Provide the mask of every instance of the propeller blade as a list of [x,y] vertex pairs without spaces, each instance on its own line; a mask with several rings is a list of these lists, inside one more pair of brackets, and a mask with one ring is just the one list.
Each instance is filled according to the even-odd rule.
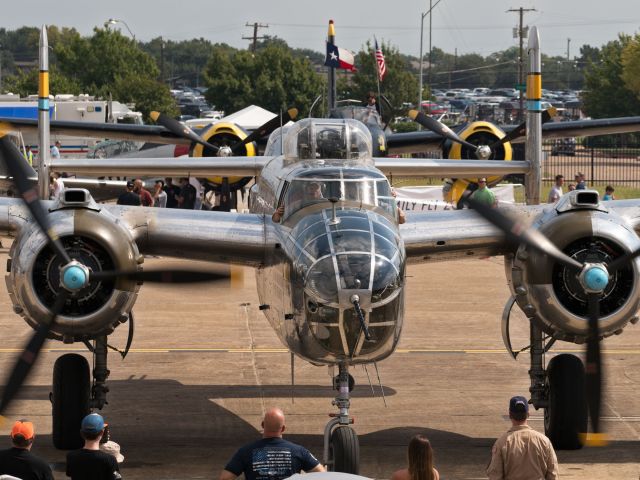
[[[526,121],[517,126],[517,127],[502,138],[496,141],[489,146],[492,151],[497,147],[507,142],[510,142],[515,139],[526,135]],[[549,121],[556,115],[557,111],[556,107],[552,107],[545,110],[542,114],[542,120],[541,120],[543,124]]]
[[231,149],[233,154],[237,154],[237,151],[243,146],[249,143],[257,140],[269,134],[282,125],[283,125],[296,118],[298,114],[298,110],[295,108],[290,108],[280,116],[277,116],[270,120],[254,131],[243,140],[234,144]]
[[640,255],[640,248],[638,249],[621,256],[614,260],[608,265],[607,264],[607,269],[611,275],[621,268],[625,267],[632,260]]
[[37,190],[37,186],[34,186],[29,179],[29,172],[26,166],[26,161],[14,143],[10,141],[4,133],[2,128],[0,128],[0,154],[4,160],[8,171],[15,185],[35,220],[43,232],[47,237],[53,249],[63,260],[65,264],[69,263],[71,259],[59,239],[56,233],[51,227],[47,213],[40,201]]
[[167,283],[179,283],[177,284],[212,282],[230,278],[229,272],[198,271],[183,269],[177,269],[175,270],[154,270],[132,271],[107,271],[93,272],[89,275],[91,281],[95,280],[99,281],[108,280],[119,278],[125,278],[140,282]]
[[39,324],[17,361],[6,383],[0,403],[0,415],[4,412],[17,393],[27,377],[36,360],[56,318],[62,310],[67,298],[67,292],[61,289],[49,316],[44,323]]
[[478,148],[478,146],[466,141],[461,138],[447,126],[441,123],[429,116],[416,110],[409,110],[409,117],[424,127],[446,138],[458,143],[471,149],[475,152]]
[[194,142],[211,149],[216,153],[219,151],[219,147],[209,143],[187,126],[182,124],[178,121],[168,116],[156,111],[152,111],[150,115],[153,120],[160,125],[164,126],[168,130],[176,135]]
[[505,233],[513,242],[524,244],[541,252],[549,256],[558,262],[574,270],[581,270],[583,266],[579,262],[565,254],[559,249],[546,237],[539,231],[532,228],[528,228],[523,224],[518,221],[513,219],[502,213],[497,209],[473,199],[472,195],[468,194],[464,196],[464,202],[466,203],[488,221],[505,232]]
[[600,445],[603,440],[603,436],[601,432],[599,423],[600,417],[602,390],[602,367],[599,335],[598,326],[600,311],[599,307],[600,297],[600,293],[587,293],[588,307],[588,316],[589,334],[587,342],[586,359],[586,389],[587,401],[592,428],[593,435],[586,435],[585,444]]

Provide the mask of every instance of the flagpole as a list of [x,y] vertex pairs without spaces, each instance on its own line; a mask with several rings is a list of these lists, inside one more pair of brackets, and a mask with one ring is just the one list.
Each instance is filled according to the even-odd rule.
[[379,106],[379,114],[382,119],[382,111],[383,107],[381,99],[380,75],[379,65],[377,59],[377,54],[378,46],[376,38],[374,34],[374,49],[373,53],[374,59],[374,63],[376,66],[376,76],[377,84],[378,100],[377,102]]
[[[329,112],[336,107],[337,88],[336,85],[336,73],[335,68],[330,66],[328,69],[328,106]],[[329,20],[328,34],[328,38],[327,42],[332,45],[335,45],[335,31],[334,24],[333,20]]]

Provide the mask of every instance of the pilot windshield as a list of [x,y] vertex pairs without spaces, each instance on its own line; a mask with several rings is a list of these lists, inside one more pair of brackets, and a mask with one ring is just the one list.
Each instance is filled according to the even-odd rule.
[[308,176],[301,175],[291,181],[287,191],[285,205],[287,217],[307,206],[318,204],[322,204],[322,208],[330,208],[329,202],[336,201],[338,209],[351,208],[369,208],[391,216],[395,218],[395,203],[387,179],[381,174],[377,175],[368,170],[341,168],[327,168],[322,171],[309,172]]

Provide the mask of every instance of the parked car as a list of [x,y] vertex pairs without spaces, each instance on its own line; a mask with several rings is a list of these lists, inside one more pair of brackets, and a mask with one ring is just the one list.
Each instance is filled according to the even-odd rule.
[[444,106],[431,102],[422,102],[422,109],[426,112],[432,114],[441,114],[447,112],[447,110]]
[[557,155],[576,156],[576,141],[574,137],[556,139],[552,147],[551,154],[555,156]]

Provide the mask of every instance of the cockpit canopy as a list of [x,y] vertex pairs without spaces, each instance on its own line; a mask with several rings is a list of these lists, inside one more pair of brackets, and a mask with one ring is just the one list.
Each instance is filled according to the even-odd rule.
[[306,169],[295,173],[286,184],[286,191],[282,193],[281,197],[284,201],[286,218],[303,208],[311,205],[324,203],[323,208],[330,208],[330,202],[335,200],[339,208],[365,208],[395,218],[397,210],[388,180],[383,174],[377,171],[363,168],[326,167],[320,168]]
[[[309,118],[300,121],[282,131],[284,138],[284,146],[283,151],[285,164],[293,162],[303,162],[324,160],[326,164],[338,163],[330,160],[341,160],[340,165],[346,161],[350,164],[373,166],[372,155],[372,142],[371,135],[367,127],[360,122],[352,119],[321,119]],[[277,137],[274,132],[270,139],[270,144],[277,142]],[[267,150],[273,150],[274,145],[267,144]]]

